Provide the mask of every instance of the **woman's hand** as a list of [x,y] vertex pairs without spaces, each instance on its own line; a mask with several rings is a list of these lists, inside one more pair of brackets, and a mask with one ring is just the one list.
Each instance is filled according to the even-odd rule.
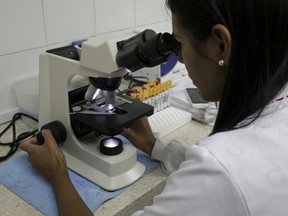
[[143,151],[151,155],[156,140],[154,136],[148,121],[147,117],[144,117],[134,122],[133,126],[131,128],[125,129],[123,130],[122,135],[125,137],[138,148]]
[[35,167],[54,184],[57,179],[68,176],[66,160],[64,155],[55,140],[50,130],[42,130],[42,136],[44,137],[45,141],[43,145],[38,145],[37,141],[35,137],[28,140],[20,144],[19,148],[27,152],[29,156],[29,160],[32,164]]
[[58,212],[60,216],[65,215],[74,216],[92,216],[93,214],[84,202],[76,190],[72,183],[67,170],[67,166],[65,157],[63,153],[57,144],[50,130],[46,130],[42,131],[43,138],[44,136],[45,141],[43,145],[38,145],[35,137],[25,142],[21,143],[19,147],[23,150],[27,152],[29,156],[29,161],[49,179],[53,186],[56,198],[58,208]]

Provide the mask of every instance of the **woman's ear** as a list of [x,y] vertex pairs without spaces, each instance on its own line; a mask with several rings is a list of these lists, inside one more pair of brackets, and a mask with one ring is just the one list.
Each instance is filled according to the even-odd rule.
[[225,63],[228,64],[230,60],[231,52],[231,36],[229,30],[224,26],[220,24],[217,24],[212,27],[212,28],[210,36],[210,39],[213,44],[214,49],[215,61],[217,62],[220,60],[224,60]]

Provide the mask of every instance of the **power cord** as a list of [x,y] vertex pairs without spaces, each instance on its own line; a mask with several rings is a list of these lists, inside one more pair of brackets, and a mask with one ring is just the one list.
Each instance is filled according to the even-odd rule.
[[16,121],[20,119],[24,116],[33,120],[36,122],[38,122],[39,121],[35,118],[27,114],[23,113],[16,113],[12,118],[11,122],[7,125],[5,129],[0,133],[0,139],[12,126],[12,141],[6,143],[0,142],[0,146],[9,146],[10,148],[9,152],[4,156],[0,156],[0,162],[6,160],[16,152],[18,148],[20,143],[24,140],[32,136],[35,136],[36,132],[37,134],[38,129],[37,129],[30,131],[24,132],[20,134],[17,137],[16,128]]
[[[144,76],[135,76],[131,74],[127,73],[123,78],[124,78],[124,80],[130,81],[128,88],[129,89],[134,88],[136,86],[142,86],[143,84],[147,84],[149,80],[149,78]],[[148,81],[143,81],[138,79],[145,79]],[[133,85],[132,85],[133,83],[137,83]]]

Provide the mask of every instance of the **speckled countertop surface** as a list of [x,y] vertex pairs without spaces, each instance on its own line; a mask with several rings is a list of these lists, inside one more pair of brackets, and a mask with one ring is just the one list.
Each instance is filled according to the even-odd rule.
[[[162,171],[161,166],[148,175],[142,178],[132,185],[125,191],[115,198],[106,202],[98,208],[94,214],[96,216],[127,216],[138,210],[143,209],[144,206],[151,205],[153,201],[153,197],[161,192],[165,184],[166,174]],[[0,184],[0,215],[3,216],[38,216],[43,214],[20,198],[4,186]],[[176,138],[183,143],[192,144],[196,142],[210,133],[212,127],[193,121],[164,137],[164,140],[168,141],[174,138]],[[22,122],[17,123],[17,131],[21,132],[27,130],[27,126]],[[9,132],[7,135],[1,138],[1,141],[7,141],[9,136]],[[5,155],[5,149],[0,148],[0,154]],[[0,131],[2,131],[5,125],[0,125]]]

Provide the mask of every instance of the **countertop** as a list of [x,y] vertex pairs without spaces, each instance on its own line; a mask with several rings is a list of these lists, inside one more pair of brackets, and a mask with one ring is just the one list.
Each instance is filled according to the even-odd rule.
[[[165,185],[166,175],[162,170],[160,166],[148,175],[143,177],[114,199],[108,201],[99,207],[94,214],[96,216],[125,216],[130,215],[136,211],[143,209],[144,206],[151,205],[153,201],[153,197],[161,192]],[[0,184],[0,206],[1,204],[0,213],[1,216],[29,216],[39,216],[43,214],[26,202],[20,198],[4,186]],[[210,126],[199,123],[195,121],[191,121],[191,122],[164,137],[164,140],[168,141],[175,138],[183,143],[192,144],[196,142],[200,139],[207,136],[210,132],[212,128]],[[17,125],[17,131],[21,132],[27,130],[27,126],[21,121]],[[8,141],[8,135],[1,138],[1,141]],[[0,154],[4,155],[6,151],[0,148]],[[0,125],[0,131],[2,131],[5,125]]]

